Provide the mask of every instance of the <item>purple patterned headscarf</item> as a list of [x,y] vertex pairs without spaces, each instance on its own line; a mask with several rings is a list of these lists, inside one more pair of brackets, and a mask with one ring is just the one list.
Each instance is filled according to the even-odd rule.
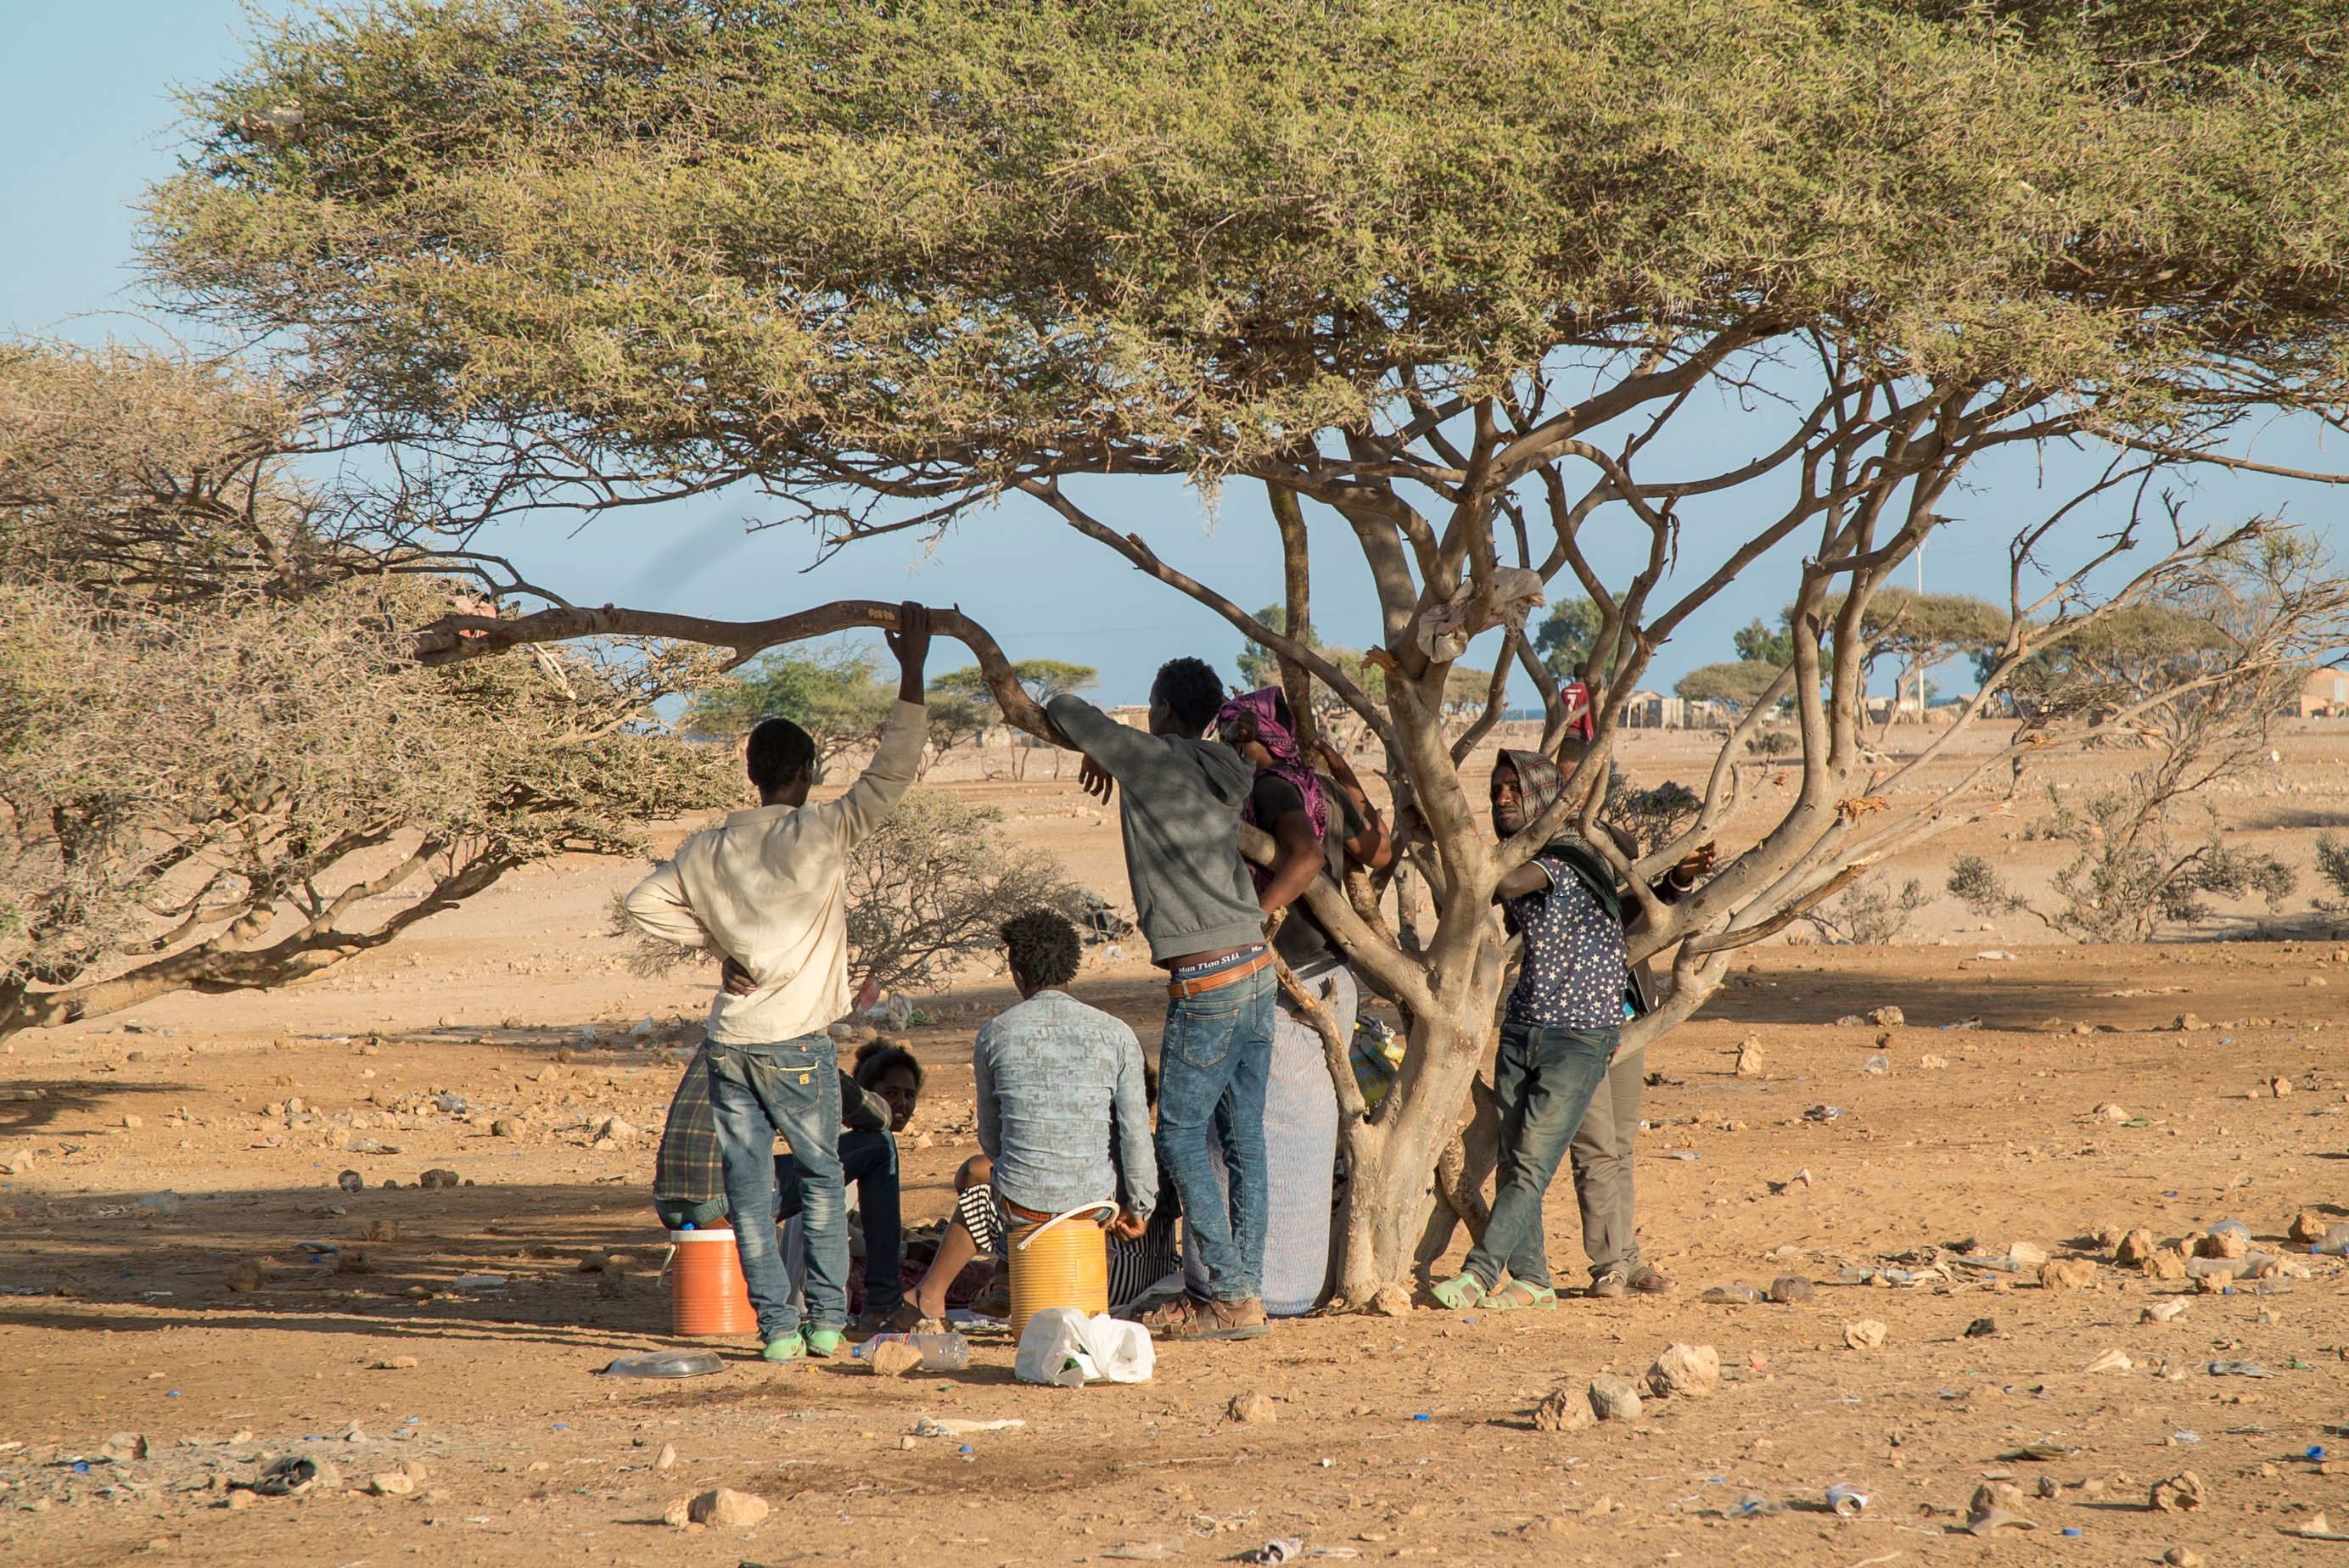
[[[1278,687],[1267,687],[1228,699],[1216,713],[1214,728],[1219,733],[1244,717],[1251,721],[1255,738],[1266,747],[1273,760],[1259,771],[1270,772],[1298,789],[1317,841],[1326,836],[1331,805],[1321,776],[1303,760],[1294,735],[1278,717]],[[1256,820],[1253,795],[1242,809],[1242,820],[1253,826],[1267,827]],[[1268,872],[1250,865],[1260,887],[1268,878]]]

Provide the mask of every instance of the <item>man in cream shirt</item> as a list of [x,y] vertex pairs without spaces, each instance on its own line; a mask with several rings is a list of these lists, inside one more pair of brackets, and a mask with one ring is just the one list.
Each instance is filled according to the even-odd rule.
[[[709,1089],[722,1155],[726,1200],[767,1360],[838,1354],[846,1323],[847,1248],[845,1199],[837,1144],[842,1115],[835,1047],[824,1028],[850,1010],[844,878],[848,852],[885,818],[914,779],[927,732],[923,672],[930,635],[929,611],[907,601],[887,642],[902,667],[897,707],[866,771],[838,800],[807,806],[815,747],[788,718],[767,718],[750,734],[746,768],[762,802],[693,836],[624,901],[628,918],[644,932],[680,945],[703,947],[725,958],[725,980],[707,1021]],[[773,1142],[779,1133],[790,1144],[800,1180],[806,1253],[807,1325],[802,1328],[776,1239]]]

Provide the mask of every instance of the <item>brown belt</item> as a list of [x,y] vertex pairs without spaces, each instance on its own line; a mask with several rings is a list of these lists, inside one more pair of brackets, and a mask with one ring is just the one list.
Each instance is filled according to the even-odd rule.
[[1261,971],[1272,963],[1273,954],[1268,945],[1251,962],[1228,968],[1197,979],[1171,981],[1168,987],[1169,998],[1179,999],[1198,995],[1232,984]]

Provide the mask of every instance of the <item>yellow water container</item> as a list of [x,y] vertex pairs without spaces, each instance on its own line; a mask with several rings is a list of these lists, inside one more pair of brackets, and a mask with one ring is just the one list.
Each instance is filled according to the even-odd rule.
[[1114,1203],[1089,1204],[1050,1218],[1015,1227],[1009,1233],[1011,1331],[1016,1339],[1033,1313],[1048,1308],[1068,1306],[1091,1317],[1109,1311],[1106,1238],[1102,1222],[1117,1212]]

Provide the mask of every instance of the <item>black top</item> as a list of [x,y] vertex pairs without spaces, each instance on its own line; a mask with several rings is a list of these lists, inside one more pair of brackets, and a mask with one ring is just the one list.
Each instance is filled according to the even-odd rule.
[[[1291,903],[1273,942],[1276,951],[1293,971],[1325,965],[1339,955],[1329,936],[1301,898]],[[1342,887],[1345,863],[1344,842],[1362,831],[1367,823],[1346,791],[1325,779],[1325,794],[1332,808],[1323,843],[1327,872],[1332,881]],[[1295,785],[1273,772],[1258,770],[1252,788],[1252,813],[1257,823],[1268,832],[1282,815],[1307,810],[1300,792]]]

